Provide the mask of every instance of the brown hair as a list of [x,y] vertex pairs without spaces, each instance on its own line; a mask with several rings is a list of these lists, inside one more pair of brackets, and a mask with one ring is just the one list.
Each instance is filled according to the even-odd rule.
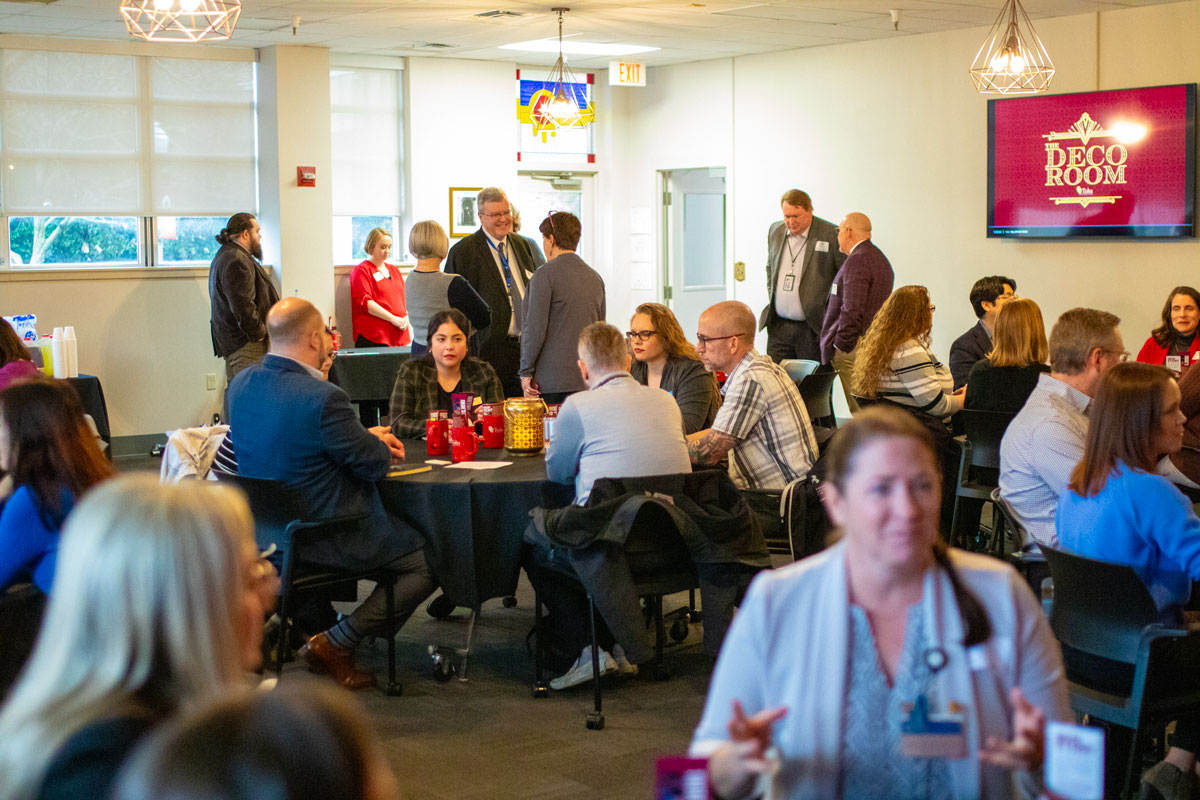
[[928,346],[932,323],[932,315],[928,291],[925,286],[911,285],[901,287],[892,292],[874,318],[862,339],[855,362],[854,377],[854,394],[866,397],[875,397],[882,377],[889,369],[896,350],[904,342],[914,339]]
[[550,211],[547,216],[538,227],[544,237],[553,237],[557,247],[562,250],[573,251],[577,248],[581,235],[581,224],[578,218],[570,212]]
[[384,237],[391,238],[391,234],[389,231],[379,227],[375,227],[369,232],[367,237],[363,246],[363,251],[369,256],[374,248]]
[[83,407],[74,389],[68,384],[48,379],[35,379],[10,386],[0,392],[0,422],[7,430],[9,438],[11,473],[15,487],[27,486],[34,495],[47,525],[58,528],[65,517],[61,492],[65,488],[78,500],[90,487],[115,474],[113,467],[100,451],[85,420]]
[[638,314],[644,314],[650,317],[651,322],[662,342],[665,350],[670,356],[680,356],[699,361],[700,359],[694,347],[687,338],[673,312],[664,305],[657,303],[643,303],[636,308],[634,316]]
[[0,366],[19,360],[31,360],[32,356],[12,326],[5,320],[0,320],[0,359]]
[[1071,473],[1069,488],[1082,497],[1089,497],[1101,491],[1119,461],[1138,471],[1154,472],[1160,453],[1155,452],[1154,439],[1163,411],[1164,397],[1168,383],[1174,380],[1172,373],[1162,366],[1134,362],[1118,363],[1106,371],[1102,377],[1091,405],[1083,458]]
[[1163,307],[1161,315],[1161,324],[1152,331],[1151,336],[1162,347],[1169,347],[1177,333],[1171,321],[1171,309],[1174,297],[1181,294],[1189,296],[1198,307],[1200,307],[1200,292],[1189,286],[1176,286],[1168,296]]
[[[932,434],[913,415],[899,409],[882,406],[873,406],[863,410],[838,429],[825,455],[826,478],[842,493],[850,475],[855,469],[855,455],[873,441],[885,438],[906,438],[916,441],[926,451],[936,476],[935,485],[940,486],[941,471]],[[938,537],[933,546],[933,555],[938,566],[945,571],[951,583],[962,619],[964,630],[963,646],[969,647],[985,642],[991,637],[992,627],[985,608],[979,599],[964,584],[952,562],[945,541]]]
[[1115,330],[1120,321],[1117,316],[1108,312],[1086,308],[1074,308],[1063,313],[1052,328],[1049,339],[1050,363],[1053,372],[1071,375],[1081,374],[1086,368],[1089,356],[1097,348],[1111,347],[1115,342]]
[[1026,298],[1016,298],[1003,304],[997,317],[992,350],[988,357],[993,367],[1025,367],[1032,363],[1045,364],[1049,351],[1041,310],[1033,300]]
[[245,231],[251,230],[253,221],[256,219],[255,215],[248,212],[241,212],[235,214],[230,217],[225,228],[222,229],[215,237],[218,242],[223,245],[228,244],[235,238]]
[[812,205],[810,197],[806,192],[796,189],[790,189],[783,194],[780,201],[781,206],[785,204],[802,208],[806,211],[812,212]]

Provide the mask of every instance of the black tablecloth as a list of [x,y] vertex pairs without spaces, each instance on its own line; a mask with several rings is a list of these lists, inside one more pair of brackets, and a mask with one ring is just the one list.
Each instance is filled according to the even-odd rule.
[[94,420],[101,439],[111,446],[111,438],[107,408],[101,384],[97,376],[81,374],[77,377],[62,379],[72,386],[78,394],[86,413],[92,416]]
[[[445,593],[457,605],[476,609],[487,599],[512,595],[517,585],[521,545],[530,509],[543,504],[544,456],[510,457],[505,451],[480,449],[476,460],[508,460],[513,465],[485,471],[459,470],[436,466],[429,472],[386,479],[378,484],[383,503],[390,512],[413,525],[426,536],[428,559]],[[408,463],[416,467],[431,458],[450,460],[448,456],[427,456],[425,441],[404,440]]]
[[350,350],[340,350],[334,360],[330,371],[329,380],[342,388],[349,394],[351,401],[359,405],[361,419],[367,428],[379,424],[380,415],[386,413],[396,376],[402,363],[410,357],[410,347],[404,347],[358,348]]

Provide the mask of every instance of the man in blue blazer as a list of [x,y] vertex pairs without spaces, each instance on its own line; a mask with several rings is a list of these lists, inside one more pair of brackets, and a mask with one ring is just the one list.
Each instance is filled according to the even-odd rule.
[[[273,305],[266,318],[271,350],[261,363],[241,372],[230,386],[231,423],[236,430],[235,449],[240,475],[279,481],[295,491],[306,505],[305,514],[315,518],[362,513],[368,515],[362,535],[331,541],[314,555],[317,562],[351,569],[385,567],[398,575],[395,586],[397,629],[436,586],[424,555],[424,540],[417,531],[390,516],[383,507],[375,482],[385,477],[393,458],[404,458],[403,445],[384,426],[364,430],[344,390],[325,381],[319,368],[332,350],[332,339],[315,305],[292,296]],[[352,651],[363,638],[385,627],[385,591],[378,586],[361,606],[334,627],[311,638],[300,654],[312,669],[330,674],[347,689],[365,688],[374,682],[374,675],[355,669]]]

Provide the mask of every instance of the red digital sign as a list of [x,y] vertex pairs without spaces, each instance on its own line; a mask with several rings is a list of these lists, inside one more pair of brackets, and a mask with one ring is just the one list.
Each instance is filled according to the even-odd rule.
[[1175,237],[1194,236],[1195,154],[1195,84],[989,101],[989,176],[988,235],[996,237],[1134,236]]

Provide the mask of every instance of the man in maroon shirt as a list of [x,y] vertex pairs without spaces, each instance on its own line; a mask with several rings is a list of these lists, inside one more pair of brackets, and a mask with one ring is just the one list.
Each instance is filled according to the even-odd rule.
[[852,386],[856,349],[862,336],[893,289],[894,274],[886,255],[871,242],[871,222],[865,214],[855,212],[847,215],[838,227],[838,246],[847,257],[835,277],[830,290],[830,296],[822,328],[821,345],[822,362],[831,363],[838,374],[851,412],[858,411],[852,395]]

